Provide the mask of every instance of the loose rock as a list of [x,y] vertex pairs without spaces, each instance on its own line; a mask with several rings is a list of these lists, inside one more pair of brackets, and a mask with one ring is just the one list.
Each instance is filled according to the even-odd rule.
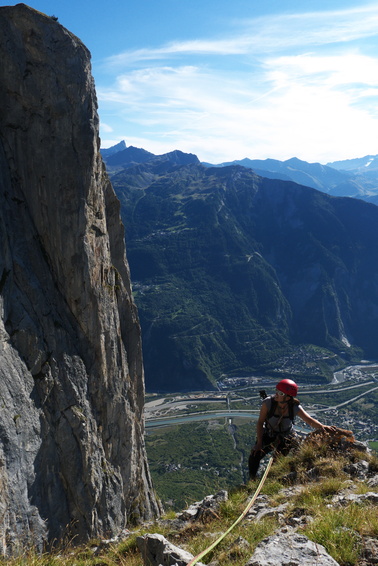
[[327,553],[323,546],[315,544],[305,536],[292,532],[285,532],[281,531],[276,534],[262,541],[257,547],[251,558],[245,566],[339,566],[337,562]]
[[[147,566],[186,566],[194,556],[186,551],[170,543],[163,535],[157,534],[149,534],[137,538],[137,544],[142,556],[144,565]],[[205,566],[199,562],[198,562],[198,566]]]

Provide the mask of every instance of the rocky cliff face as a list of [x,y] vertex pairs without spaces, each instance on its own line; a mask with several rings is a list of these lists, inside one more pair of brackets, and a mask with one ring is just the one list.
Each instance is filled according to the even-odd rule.
[[66,534],[79,540],[98,535],[108,535],[120,530],[130,521],[149,517],[159,511],[152,492],[143,439],[144,382],[139,321],[131,293],[119,205],[104,170],[99,151],[97,104],[90,66],[90,54],[80,41],[51,18],[20,4],[15,7],[0,7],[0,314],[0,548],[7,553],[29,538],[41,545],[45,539],[58,539]]

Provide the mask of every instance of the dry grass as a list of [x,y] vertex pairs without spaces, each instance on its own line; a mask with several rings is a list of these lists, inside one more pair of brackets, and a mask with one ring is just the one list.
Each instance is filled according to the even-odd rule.
[[[296,453],[276,459],[262,492],[269,500],[269,504],[273,507],[283,502],[290,501],[286,512],[288,520],[300,509],[301,513],[311,518],[301,530],[314,542],[321,544],[341,566],[357,566],[364,537],[378,537],[378,508],[368,503],[359,505],[353,504],[337,507],[330,505],[332,497],[347,486],[355,492],[361,494],[372,490],[363,482],[352,482],[343,470],[346,465],[359,457],[347,451],[340,453],[329,447],[304,444]],[[243,511],[258,484],[256,480],[230,493],[228,501],[222,503],[218,511],[207,517],[206,521],[191,523],[183,530],[176,530],[172,521],[158,522],[145,529],[141,527],[120,543],[104,546],[95,541],[86,545],[68,548],[52,553],[39,555],[31,551],[25,551],[24,555],[14,558],[0,560],[0,566],[142,566],[142,560],[136,542],[137,535],[151,533],[161,533],[173,544],[181,547],[195,555],[204,550],[232,525]],[[279,526],[276,518],[271,517],[258,521],[244,519],[235,528],[203,561],[208,562],[214,558],[223,566],[244,566],[261,540],[274,532]],[[364,455],[363,459],[369,459],[370,470],[376,472],[378,468],[378,458]],[[291,494],[288,500],[287,487],[300,483],[301,492]],[[172,513],[165,519],[173,519]],[[243,539],[243,544],[234,542]]]
[[367,536],[376,538],[378,531],[378,508],[370,504],[363,505],[351,504],[344,507],[336,508],[331,508],[324,506],[319,506],[318,511],[315,515],[313,521],[304,529],[304,533],[312,540],[317,543],[322,544],[330,555],[341,565],[353,565],[357,564],[363,544],[363,538]]

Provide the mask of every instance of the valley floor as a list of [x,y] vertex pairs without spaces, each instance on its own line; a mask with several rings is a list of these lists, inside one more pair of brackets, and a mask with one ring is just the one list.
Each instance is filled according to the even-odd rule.
[[[376,412],[367,410],[375,407],[374,399],[378,399],[378,365],[374,364],[364,365],[358,364],[334,373],[334,380],[328,385],[301,387],[300,399],[305,403],[306,410],[327,424],[333,423],[342,428],[351,429],[360,440],[378,441],[378,416]],[[234,417],[256,420],[260,406],[260,390],[266,387],[273,391],[276,380],[252,377],[250,386],[244,385],[247,378],[243,378],[243,387],[238,387],[238,380],[235,378],[235,387],[216,392],[196,392],[163,396],[147,396],[145,407],[146,426],[148,429],[198,420],[210,420],[221,416],[232,421]],[[371,400],[366,402],[371,395]]]

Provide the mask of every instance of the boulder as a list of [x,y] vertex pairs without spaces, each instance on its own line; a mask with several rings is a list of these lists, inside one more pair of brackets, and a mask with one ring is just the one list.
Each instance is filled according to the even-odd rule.
[[228,493],[226,490],[222,490],[217,493],[218,494],[206,496],[202,501],[194,503],[181,513],[178,514],[177,518],[182,521],[194,521],[199,519],[203,520],[215,518],[222,502],[227,501],[228,497]]
[[344,467],[344,471],[352,476],[352,477],[356,477],[357,479],[364,480],[367,478],[369,471],[369,462],[365,460],[361,460],[355,463],[351,463],[348,465]]
[[378,487],[378,474],[376,474],[367,480],[367,485],[368,483],[369,487]]
[[[142,556],[144,565],[147,566],[185,566],[193,559],[193,555],[186,551],[170,543],[163,535],[157,534],[148,534],[137,538],[137,544]],[[203,563],[197,562],[197,566],[203,566]]]
[[365,562],[362,564],[378,564],[378,541],[376,538],[366,537],[363,540],[362,557]]
[[314,543],[305,536],[290,530],[286,532],[282,530],[275,534],[263,540],[257,547],[251,558],[245,566],[324,566],[338,566],[338,564],[326,551],[323,546]]
[[376,505],[378,504],[378,493],[372,492],[368,492],[363,494],[347,493],[348,494],[335,495],[332,499],[332,503],[335,505],[346,505],[351,503],[358,504],[365,503],[366,501],[372,503]]

